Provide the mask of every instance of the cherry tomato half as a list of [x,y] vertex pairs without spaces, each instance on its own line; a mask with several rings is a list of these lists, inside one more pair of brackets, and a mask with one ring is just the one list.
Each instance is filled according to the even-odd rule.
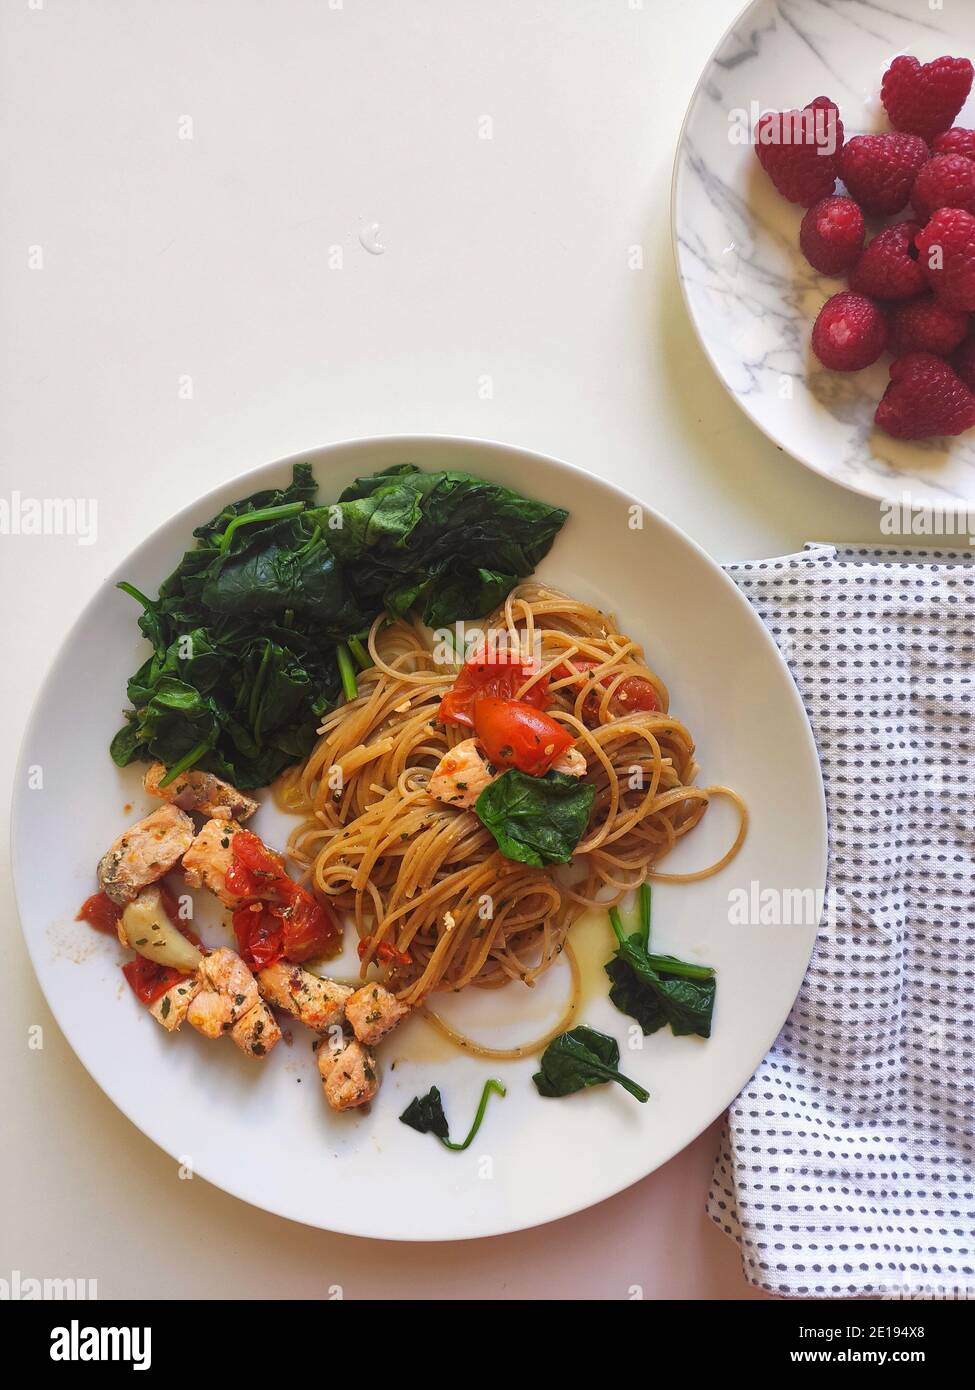
[[[474,705],[481,698],[488,696],[511,701],[516,692],[533,673],[533,665],[519,659],[515,653],[504,650],[496,652],[488,652],[485,657],[466,662],[459,673],[451,690],[443,696],[439,710],[439,719],[474,728]],[[548,702],[548,676],[539,680],[525,693],[524,702],[543,710]]]
[[272,913],[279,916],[283,929],[283,953],[289,961],[299,963],[325,955],[333,954],[340,941],[340,933],[333,917],[309,892],[295,884],[291,903],[285,908],[271,908]]
[[[612,712],[618,717],[628,712],[638,711],[645,712],[660,710],[660,705],[656,690],[650,681],[640,676],[626,676],[620,683],[614,692],[610,702]],[[589,673],[600,663],[573,659],[574,672],[566,662],[555,668],[553,674],[558,680],[575,675],[577,680],[589,678]],[[593,725],[599,722],[601,698],[596,690],[591,690],[583,703],[583,718],[587,724]],[[598,678],[598,684],[607,687],[615,677],[606,675]]]
[[264,904],[254,903],[236,909],[233,914],[233,927],[241,958],[250,969],[259,970],[279,960],[283,953],[283,927],[280,918]]
[[76,920],[85,921],[97,930],[114,934],[117,933],[117,927],[123,911],[122,907],[116,904],[102,891],[87,898],[78,912]]
[[575,743],[571,732],[542,711],[523,701],[483,697],[477,701],[474,709],[475,731],[490,761],[500,767],[513,767],[535,776],[543,776],[562,752]]
[[286,872],[283,857],[272,851],[252,832],[238,830],[233,839],[234,858],[225,880],[229,890],[246,901],[232,915],[241,957],[251,969],[260,969],[283,957],[297,964],[333,952],[340,942],[340,932],[333,917],[310,892],[293,881]]
[[659,697],[652,683],[644,678],[636,676],[628,676],[621,681],[612,698],[612,702],[618,702],[624,710],[655,711],[660,709]]
[[225,875],[225,886],[229,892],[242,899],[255,899],[260,897],[263,886],[247,868],[237,860],[233,860]]
[[183,973],[172,968],[151,961],[140,955],[136,955],[134,959],[122,965],[122,971],[137,998],[144,1004],[151,1004],[178,981],[189,977]]
[[[384,964],[396,963],[404,966],[412,964],[412,957],[387,942],[380,942],[376,950],[376,959]],[[372,937],[360,941],[357,949],[360,961],[364,959],[368,952],[371,945]]]
[[241,957],[251,969],[260,969],[283,957],[292,962],[299,963],[325,955],[333,954],[340,941],[340,933],[333,917],[309,892],[288,878],[274,882],[275,901],[255,901],[243,904],[233,913],[233,924]]
[[292,882],[288,876],[282,856],[270,850],[259,837],[250,831],[240,830],[232,837],[233,859],[232,873],[227,876],[227,885],[241,896],[269,899],[280,889],[287,896],[287,885]]

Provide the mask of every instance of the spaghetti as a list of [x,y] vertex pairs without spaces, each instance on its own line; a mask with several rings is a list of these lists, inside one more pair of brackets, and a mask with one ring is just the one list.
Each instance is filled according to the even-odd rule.
[[[741,798],[727,787],[697,787],[693,736],[669,710],[668,688],[647,665],[639,644],[618,632],[613,617],[534,580],[517,587],[482,627],[537,658],[516,696],[522,700],[539,681],[548,681],[547,713],[571,732],[595,794],[589,823],[569,865],[538,868],[508,859],[475,813],[432,798],[427,785],[440,760],[470,732],[438,718],[440,701],[456,680],[459,663],[418,623],[380,619],[372,627],[367,645],[373,665],[358,676],[358,697],[327,715],[311,757],[279,778],[274,792],[280,806],[304,818],[289,841],[289,855],[305,868],[315,893],[355,924],[364,971],[374,962],[405,1003],[420,1005],[436,992],[474,987],[499,988],[518,978],[530,985],[558,958],[574,920],[589,907],[611,905],[648,878],[687,882],[713,875],[734,857],[746,834],[747,812]],[[716,863],[690,874],[661,874],[656,865],[700,822],[715,795],[731,798],[741,818],[734,844]],[[521,1055],[519,1048],[487,1055]]]

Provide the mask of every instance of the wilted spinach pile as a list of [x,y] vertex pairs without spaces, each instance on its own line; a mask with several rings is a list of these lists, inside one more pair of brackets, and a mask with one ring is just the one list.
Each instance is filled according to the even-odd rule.
[[431,627],[486,615],[542,560],[568,513],[460,471],[421,472],[414,464],[400,464],[354,482],[333,505],[319,505],[310,464],[296,464],[289,487],[259,492],[229,506],[193,533],[197,540],[152,601],[128,584],[119,585],[144,606],[138,622],[154,653],[128,681],[126,723],[110,744],[113,759],[121,767],[138,758],[162,760],[172,775],[191,767],[212,771],[243,788],[261,787],[312,749],[319,720],[353,680],[349,646],[362,656],[361,639],[379,613],[400,616],[414,608]]

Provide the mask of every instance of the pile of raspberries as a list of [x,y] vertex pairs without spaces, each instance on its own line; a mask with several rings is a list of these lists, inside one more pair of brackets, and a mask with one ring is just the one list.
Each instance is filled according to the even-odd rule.
[[[893,354],[889,384],[875,414],[876,425],[892,436],[907,439],[955,435],[975,426],[975,130],[952,126],[970,94],[974,70],[970,60],[944,56],[922,66],[915,57],[897,57],[883,76],[881,98],[894,132],[845,138],[837,105],[823,96],[798,111],[765,113],[756,125],[755,150],[762,165],[783,197],[808,209],[800,227],[800,246],[809,263],[822,275],[848,275],[849,289],[833,295],[822,308],[812,332],[812,350],[824,367],[846,373],[874,364],[886,349]],[[899,219],[880,229],[866,242],[866,219]],[[847,191],[836,195],[837,178]]]

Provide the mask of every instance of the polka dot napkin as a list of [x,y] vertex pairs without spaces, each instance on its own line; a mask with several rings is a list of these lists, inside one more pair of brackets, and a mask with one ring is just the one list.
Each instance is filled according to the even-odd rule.
[[740,1246],[746,1279],[771,1292],[787,1296],[975,1297],[975,650],[975,551],[904,551],[811,545],[800,555],[727,567],[783,648],[808,712],[822,761],[830,825],[829,904],[803,988],[781,1035],[729,1112],[709,1198],[709,1214]]

